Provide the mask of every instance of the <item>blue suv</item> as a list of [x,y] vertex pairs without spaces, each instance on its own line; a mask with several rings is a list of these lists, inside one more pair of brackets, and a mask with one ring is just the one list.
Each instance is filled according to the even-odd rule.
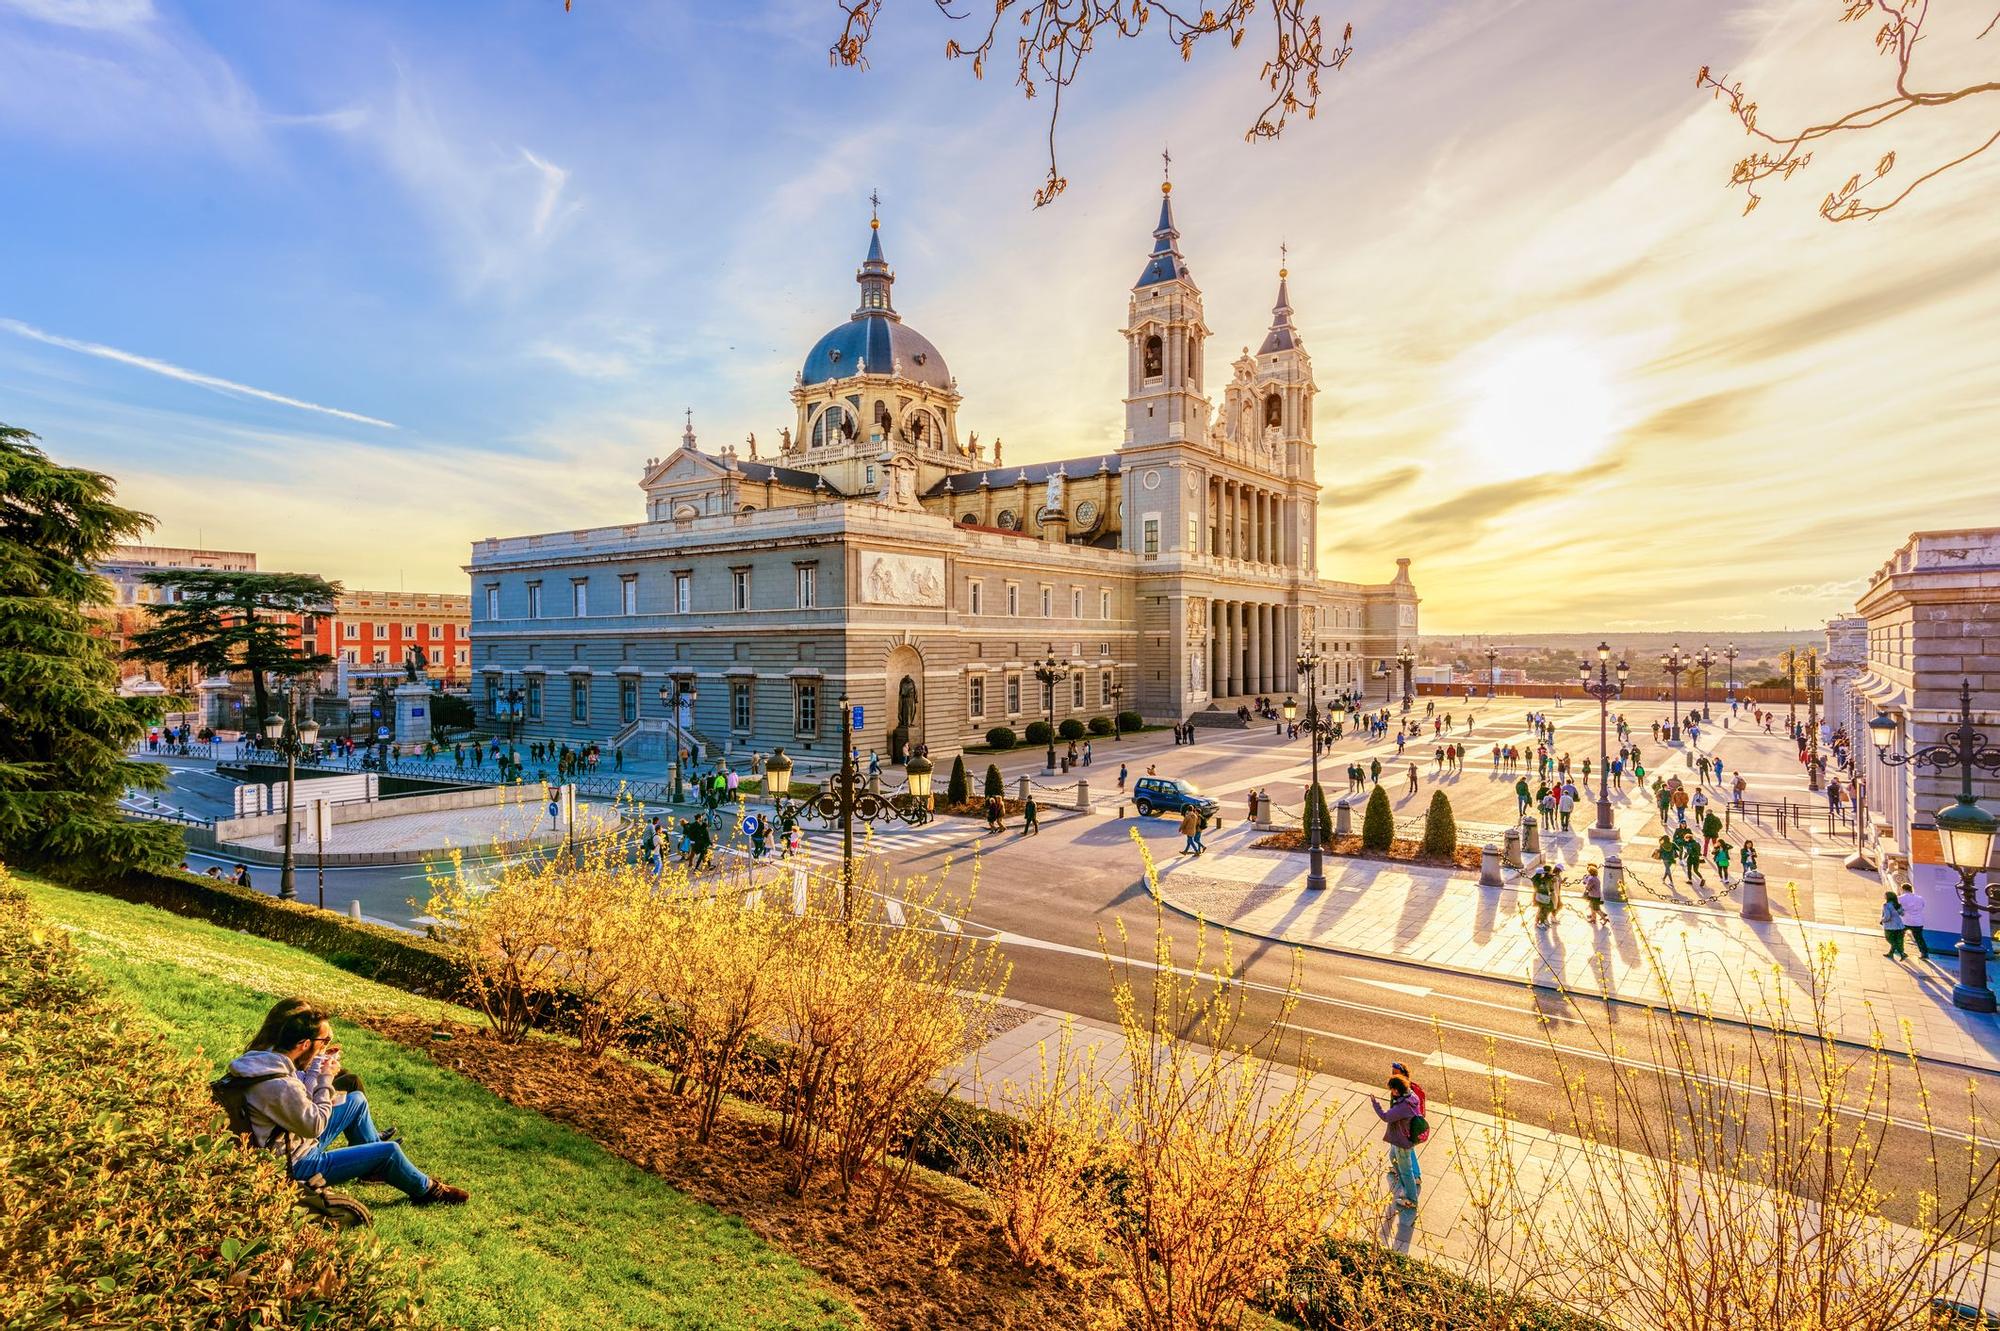
[[1142,777],[1135,784],[1133,790],[1135,806],[1139,815],[1148,816],[1156,812],[1178,814],[1189,808],[1195,808],[1206,820],[1219,816],[1220,806],[1216,800],[1202,795],[1192,783],[1174,778]]

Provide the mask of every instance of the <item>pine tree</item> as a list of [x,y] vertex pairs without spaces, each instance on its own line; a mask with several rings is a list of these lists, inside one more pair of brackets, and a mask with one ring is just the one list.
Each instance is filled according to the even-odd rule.
[[1362,845],[1364,850],[1379,853],[1389,850],[1394,834],[1394,819],[1389,799],[1384,788],[1376,784],[1367,803],[1362,826]]
[[171,668],[191,668],[208,673],[247,672],[254,695],[254,723],[259,725],[272,710],[265,679],[272,675],[291,677],[314,673],[331,665],[332,657],[305,650],[293,622],[306,614],[329,612],[341,585],[310,574],[269,573],[206,569],[164,569],[144,574],[145,583],[176,590],[175,600],[151,607],[151,625],[132,636],[128,655]]
[[949,777],[946,797],[947,807],[964,805],[969,799],[969,780],[962,754],[955,756],[953,766]]
[[997,764],[989,764],[984,779],[984,796],[991,798],[999,798],[1004,797],[1004,782]]
[[1454,812],[1446,792],[1439,788],[1434,793],[1427,812],[1422,852],[1425,856],[1451,860],[1455,855],[1458,843]]
[[91,570],[121,540],[151,528],[150,516],[113,504],[114,482],[106,475],[51,462],[26,430],[0,425],[0,857],[97,870],[172,864],[182,852],[179,831],[169,825],[126,820],[117,803],[127,788],[157,788],[164,783],[160,765],[127,760],[126,748],[144,738],[154,710],[149,700],[120,698],[117,658],[108,640],[95,631],[86,609],[111,602],[109,584]]

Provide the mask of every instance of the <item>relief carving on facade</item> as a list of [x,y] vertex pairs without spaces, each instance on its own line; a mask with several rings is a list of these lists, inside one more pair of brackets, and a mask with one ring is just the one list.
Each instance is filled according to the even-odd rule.
[[1187,638],[1191,641],[1198,641],[1206,638],[1208,630],[1207,598],[1199,597],[1190,597],[1187,602]]
[[867,604],[942,608],[944,604],[944,558],[877,551],[864,551],[861,557],[860,599]]

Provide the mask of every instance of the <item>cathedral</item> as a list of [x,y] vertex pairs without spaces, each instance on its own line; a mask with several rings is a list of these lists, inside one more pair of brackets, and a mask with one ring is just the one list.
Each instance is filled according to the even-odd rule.
[[793,421],[767,450],[754,437],[710,451],[698,445],[691,414],[679,449],[644,466],[644,516],[630,525],[481,540],[471,550],[473,685],[483,718],[500,729],[511,715],[520,734],[646,752],[767,753],[779,745],[808,762],[839,751],[838,699],[858,709],[857,750],[897,759],[919,743],[941,758],[997,728],[1137,711],[1150,722],[1179,722],[1259,696],[1298,695],[1295,655],[1308,642],[1321,653],[1320,695],[1397,693],[1396,653],[1416,645],[1418,600],[1403,558],[1390,581],[1368,585],[1320,578],[1313,370],[1280,267],[1270,327],[1211,393],[1203,303],[1163,183],[1156,228],[1128,302],[1123,443],[1112,452],[1011,465],[960,418],[964,399],[942,353],[899,313],[878,217],[872,217],[854,311],[811,346],[791,386]]

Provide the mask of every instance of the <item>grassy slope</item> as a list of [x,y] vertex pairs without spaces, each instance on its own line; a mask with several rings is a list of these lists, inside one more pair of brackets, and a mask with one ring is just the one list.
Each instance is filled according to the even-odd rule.
[[[466,1208],[417,1211],[381,1185],[354,1185],[375,1210],[380,1234],[431,1263],[426,1285],[433,1315],[454,1325],[555,1328],[664,1327],[713,1329],[850,1327],[859,1323],[847,1306],[808,1271],[730,1217],[688,1199],[659,1180],[617,1159],[577,1133],[530,1112],[512,1108],[476,1085],[359,1027],[337,1025],[346,1067],[364,1076],[377,1122],[398,1127],[417,1165],[471,1190]],[[205,1051],[216,1062],[234,1054],[278,996],[301,995],[325,1000],[336,1010],[436,1014],[442,1005],[356,978],[289,947],[109,898],[65,890],[22,876],[34,907],[48,922],[70,930],[88,960],[119,994],[161,1022],[169,1042],[187,1052]]]

